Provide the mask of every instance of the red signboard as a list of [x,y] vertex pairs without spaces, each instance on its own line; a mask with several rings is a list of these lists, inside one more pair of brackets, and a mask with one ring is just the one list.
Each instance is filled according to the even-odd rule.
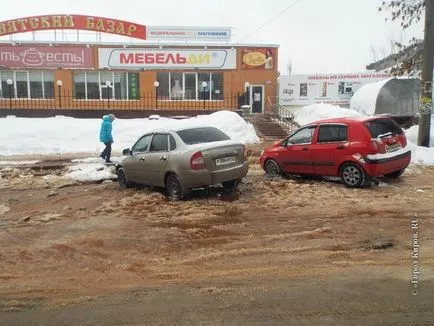
[[276,58],[276,48],[256,48],[254,49],[243,49],[241,52],[241,58],[242,64],[241,62],[242,69],[255,69],[276,70],[277,65]]
[[87,48],[48,46],[37,46],[33,47],[25,46],[0,46],[0,66],[5,66],[9,68],[32,68],[37,69],[42,68],[47,69],[68,68],[85,69],[94,67],[93,52],[91,48]]
[[146,26],[124,21],[108,18],[94,16],[76,15],[45,15],[43,16],[34,16],[21,18],[0,22],[0,36],[35,31],[48,30],[65,29],[84,30],[98,32],[103,32],[141,39],[146,39]]

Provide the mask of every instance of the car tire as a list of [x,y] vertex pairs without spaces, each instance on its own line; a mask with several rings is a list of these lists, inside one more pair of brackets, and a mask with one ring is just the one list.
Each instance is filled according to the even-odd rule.
[[133,185],[129,182],[128,182],[126,174],[123,168],[119,168],[117,171],[117,177],[119,184],[122,188],[129,188]]
[[404,173],[405,169],[400,169],[400,170],[387,174],[383,175],[386,177],[391,179],[395,179],[398,178]]
[[356,188],[361,187],[365,184],[366,180],[366,174],[364,171],[358,164],[354,163],[347,163],[343,164],[340,170],[340,177],[344,185],[349,188]]
[[233,190],[238,187],[239,184],[241,180],[239,179],[234,179],[236,180],[225,181],[227,182],[222,182],[222,184],[225,190],[229,190],[229,191]]
[[264,169],[268,177],[275,177],[281,174],[280,169],[277,163],[277,162],[272,159],[270,159],[265,162]]
[[184,196],[182,185],[178,177],[175,173],[171,173],[166,177],[165,184],[167,197],[174,200],[179,200],[183,198]]

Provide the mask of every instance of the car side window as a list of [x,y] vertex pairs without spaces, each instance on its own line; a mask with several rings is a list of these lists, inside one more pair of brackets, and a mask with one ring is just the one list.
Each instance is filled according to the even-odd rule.
[[321,125],[319,128],[318,139],[318,143],[343,142],[348,140],[348,129],[346,125]]
[[146,152],[148,149],[151,137],[151,135],[145,135],[137,141],[135,145],[133,146],[132,151],[133,153],[142,152]]
[[169,148],[168,137],[168,135],[166,134],[155,134],[152,139],[149,152],[167,152]]
[[176,149],[176,142],[173,136],[169,134],[169,141],[170,147],[170,151],[172,151]]
[[316,126],[311,126],[301,129],[294,134],[288,138],[287,144],[308,144],[312,143],[312,140],[313,136]]

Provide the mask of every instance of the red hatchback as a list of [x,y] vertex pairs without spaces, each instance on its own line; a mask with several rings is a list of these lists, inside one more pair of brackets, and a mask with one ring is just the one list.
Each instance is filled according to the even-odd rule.
[[260,158],[260,164],[267,174],[271,176],[283,173],[288,174],[311,175],[338,176],[347,187],[361,187],[374,178],[380,176],[395,178],[399,177],[410,163],[411,151],[407,146],[406,136],[400,126],[391,119],[384,116],[377,117],[351,118],[342,118],[322,120],[303,126],[287,138],[275,144],[263,152]]

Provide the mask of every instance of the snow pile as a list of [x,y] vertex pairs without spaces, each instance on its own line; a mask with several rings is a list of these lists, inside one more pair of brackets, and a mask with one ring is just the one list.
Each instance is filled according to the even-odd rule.
[[87,163],[80,163],[72,166],[68,168],[68,172],[63,177],[82,182],[86,182],[99,181],[110,179],[115,179],[117,178],[114,173],[113,166],[107,166],[102,163],[89,163],[89,159]]
[[375,113],[376,104],[378,95],[382,88],[386,83],[393,78],[389,78],[384,80],[364,85],[355,92],[350,101],[350,109],[354,110],[364,115],[373,116]]
[[[417,125],[411,127],[405,131],[408,141],[414,144],[417,144],[418,140],[418,138],[419,126]],[[433,147],[434,147],[434,115],[432,115],[431,117],[431,121],[430,140],[430,146]]]
[[315,121],[325,119],[345,117],[360,117],[364,115],[354,110],[343,108],[329,104],[321,103],[316,104],[312,104],[301,108],[294,113],[294,119],[299,125],[303,125],[308,124]]
[[[41,154],[86,153],[99,153],[104,146],[99,141],[99,131],[102,119],[79,119],[62,116],[57,116],[50,118],[20,118],[12,117],[0,118],[0,155]],[[253,126],[247,122],[236,113],[228,111],[221,111],[214,113],[181,120],[177,119],[163,118],[150,119],[146,118],[136,119],[117,119],[113,122],[114,150],[120,150],[131,147],[139,136],[154,129],[200,126],[215,126],[229,135],[232,139],[246,143],[253,143],[259,141]]]

